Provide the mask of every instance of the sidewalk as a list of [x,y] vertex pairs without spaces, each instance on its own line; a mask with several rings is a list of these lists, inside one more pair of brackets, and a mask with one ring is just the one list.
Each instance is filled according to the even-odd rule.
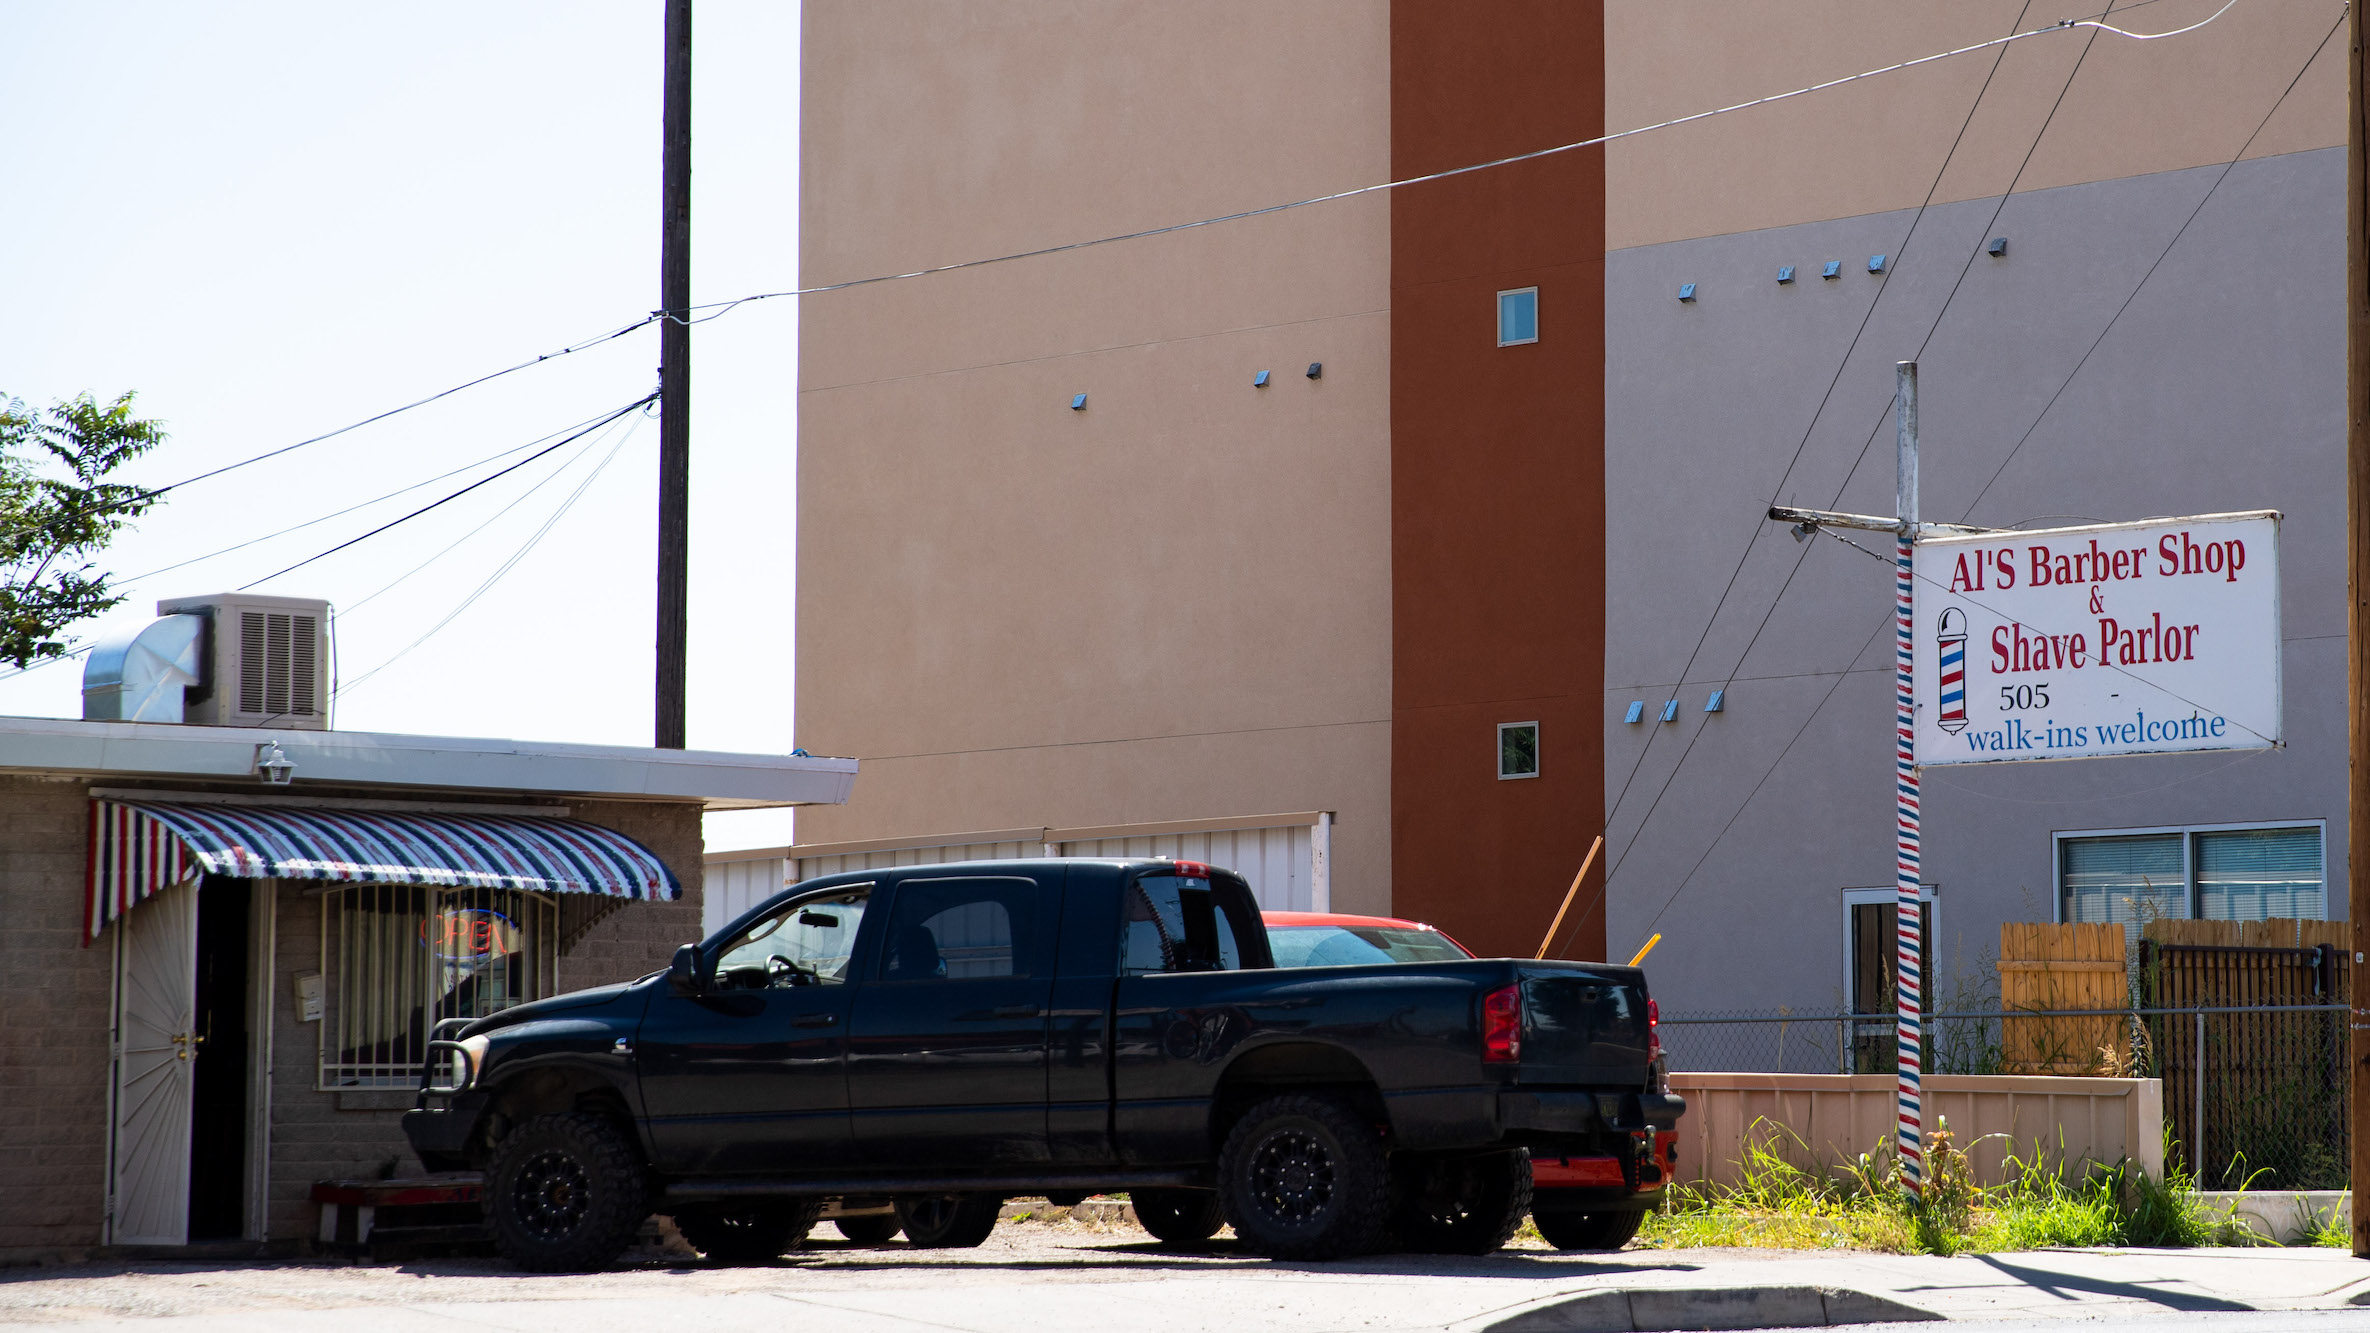
[[[1472,1260],[1398,1255],[1327,1265],[1275,1265],[1233,1252],[1181,1256],[1144,1243],[1140,1232],[1063,1223],[1006,1225],[979,1250],[856,1249],[827,1241],[768,1267],[649,1266],[575,1277],[530,1277],[493,1262],[449,1261],[369,1268],[304,1265],[160,1263],[0,1271],[0,1329],[140,1330],[144,1333],[335,1333],[486,1328],[532,1333],[648,1333],[663,1329],[825,1327],[840,1333],[926,1326],[969,1333],[1038,1333],[1048,1327],[1113,1327],[1137,1333],[1266,1333],[1455,1328],[1466,1333],[1590,1333],[1602,1329],[1805,1327],[1934,1319],[2068,1322],[2250,1311],[2342,1310],[2370,1290],[2370,1264],[2331,1250],[2054,1251],[1948,1258],[1784,1251],[1680,1250],[1581,1256],[1524,1248]],[[2370,1329],[2370,1309],[2329,1323]]]

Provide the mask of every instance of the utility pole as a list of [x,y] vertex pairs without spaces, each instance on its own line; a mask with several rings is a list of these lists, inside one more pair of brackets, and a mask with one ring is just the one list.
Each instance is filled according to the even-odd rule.
[[[2349,70],[2346,276],[2347,282],[2347,416],[2349,726],[2348,907],[2355,964],[2349,973],[2350,1085],[2350,1180],[2358,1189],[2370,1185],[2370,1008],[2363,1001],[2370,974],[2362,962],[2370,950],[2370,801],[2365,794],[2365,765],[2370,763],[2370,565],[2370,250],[2366,250],[2366,190],[2370,190],[2370,170],[2366,170],[2364,31],[2359,3],[2348,8]],[[2357,1202],[2352,1211],[2352,1250],[2355,1257],[2370,1258],[2370,1209]]]
[[1921,808],[1919,774],[1916,763],[1913,673],[1914,623],[1914,553],[1919,527],[1917,364],[1908,360],[1896,364],[1897,519],[1895,563],[1896,625],[1896,974],[1898,1114],[1897,1139],[1904,1187],[1911,1196],[1919,1195],[1926,1175],[1922,1131],[1922,956],[1920,884]]
[[1921,1194],[1926,1174],[1922,1105],[1924,939],[1921,928],[1921,798],[1915,745],[1914,650],[1914,558],[1916,542],[1922,535],[1979,533],[1993,530],[1957,524],[1923,522],[1919,516],[1917,364],[1906,360],[1896,366],[1896,513],[1890,517],[1773,506],[1766,512],[1769,520],[1790,523],[1799,541],[1826,527],[1891,532],[1895,538],[1896,711],[1895,716],[1896,884],[1896,992],[1897,1140],[1904,1186],[1911,1195]]
[[679,750],[686,745],[690,347],[692,0],[665,0],[662,136],[662,227],[660,353],[660,431],[654,746]]

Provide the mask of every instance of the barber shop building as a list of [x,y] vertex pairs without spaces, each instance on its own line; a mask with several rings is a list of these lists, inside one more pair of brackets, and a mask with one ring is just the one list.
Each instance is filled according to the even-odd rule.
[[433,1025],[663,968],[675,946],[700,936],[703,811],[844,802],[854,781],[855,761],[348,732],[324,729],[320,603],[220,598],[173,604],[136,638],[98,648],[86,673],[84,720],[0,718],[0,1200],[0,1262],[71,1256],[95,1247],[240,1243],[299,1250],[316,1236],[315,1182],[418,1172],[397,1120],[411,1105]]

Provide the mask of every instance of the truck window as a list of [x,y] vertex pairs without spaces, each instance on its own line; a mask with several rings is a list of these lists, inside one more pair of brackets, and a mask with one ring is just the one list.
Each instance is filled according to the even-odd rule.
[[748,990],[845,983],[854,944],[870,893],[869,885],[855,890],[795,901],[749,926],[721,949],[716,974],[719,989]]
[[1025,976],[1034,975],[1028,947],[1033,935],[1036,882],[1024,877],[909,880],[899,886],[889,923],[880,979],[887,982]]
[[1119,970],[1122,975],[1239,969],[1268,964],[1252,960],[1257,948],[1246,946],[1246,921],[1255,919],[1255,909],[1242,892],[1221,893],[1209,879],[1157,872],[1140,878],[1128,889]]

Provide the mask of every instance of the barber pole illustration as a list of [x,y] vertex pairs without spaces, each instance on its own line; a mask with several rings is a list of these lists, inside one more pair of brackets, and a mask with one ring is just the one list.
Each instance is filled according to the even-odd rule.
[[1938,654],[1939,711],[1936,724],[1945,732],[1955,735],[1968,726],[1965,704],[1966,634],[1964,614],[1956,607],[1944,610],[1939,618],[1937,632]]

